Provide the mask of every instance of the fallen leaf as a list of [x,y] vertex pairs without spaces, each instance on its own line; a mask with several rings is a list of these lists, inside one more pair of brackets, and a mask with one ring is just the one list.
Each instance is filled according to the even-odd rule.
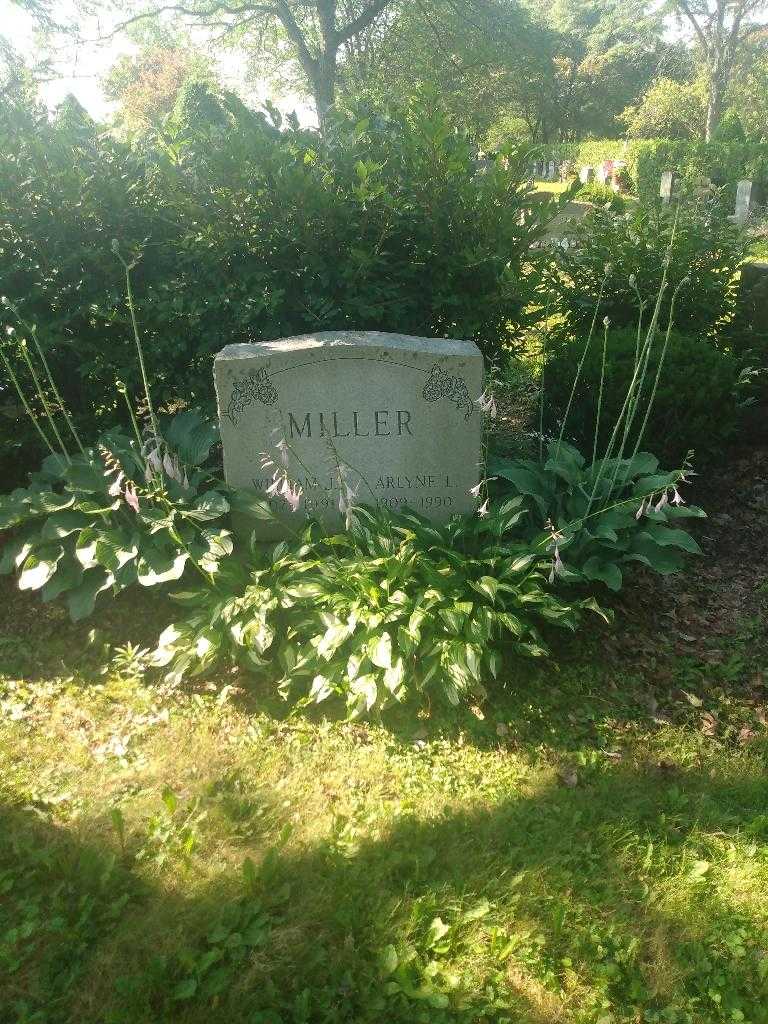
[[701,731],[705,736],[713,737],[717,734],[719,723],[716,715],[711,712],[703,712],[701,719]]

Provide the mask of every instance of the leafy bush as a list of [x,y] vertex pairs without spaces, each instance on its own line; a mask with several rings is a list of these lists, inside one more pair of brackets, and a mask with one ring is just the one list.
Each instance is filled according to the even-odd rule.
[[170,666],[169,681],[179,681],[185,674],[205,671],[224,658],[274,677],[282,695],[318,703],[335,694],[344,698],[350,713],[360,714],[430,691],[456,702],[462,697],[484,693],[484,682],[498,674],[503,648],[531,657],[547,653],[539,628],[543,622],[574,629],[581,609],[600,610],[592,598],[558,598],[546,587],[550,558],[546,550],[546,534],[533,544],[505,537],[526,512],[520,495],[504,502],[495,514],[486,518],[459,519],[439,528],[413,513],[387,514],[355,509],[347,533],[324,537],[315,523],[307,526],[297,538],[271,547],[254,547],[248,570],[229,564],[213,588],[205,587],[175,595],[188,609],[185,617],[162,633],[155,663]]
[[614,213],[622,213],[626,207],[626,202],[622,196],[614,191],[610,186],[596,181],[591,181],[579,188],[577,195],[580,200],[592,203],[597,206],[610,209]]
[[111,431],[83,455],[67,457],[49,454],[27,488],[19,488],[0,498],[0,532],[14,531],[1,550],[0,573],[18,571],[21,590],[40,590],[45,602],[64,595],[73,621],[90,615],[100,592],[110,591],[114,594],[135,583],[150,586],[180,579],[188,564],[193,564],[204,577],[214,575],[222,558],[232,552],[231,534],[219,522],[231,507],[221,490],[214,489],[209,473],[197,467],[207,458],[214,436],[211,428],[192,410],[172,419],[165,432],[166,442],[162,450],[153,454],[158,474],[148,473],[148,457],[135,440]]
[[[732,354],[719,349],[709,340],[671,332],[643,445],[673,463],[679,463],[690,449],[709,454],[720,452],[738,433],[748,395],[746,387],[741,384],[741,363]],[[598,450],[605,450],[634,373],[638,342],[636,330],[610,330],[608,334]],[[592,446],[601,391],[602,337],[593,337],[582,366],[566,429],[568,437],[581,449]],[[558,433],[570,397],[571,385],[585,349],[585,336],[577,335],[575,339],[565,338],[556,344],[546,364],[544,390],[545,425],[554,433]],[[664,340],[659,333],[650,350],[646,380],[640,401],[649,397],[657,373]],[[640,425],[639,417],[629,437],[630,451]]]
[[641,299],[646,303],[644,326],[649,320],[668,258],[667,289],[662,299],[659,322],[667,324],[672,294],[683,279],[687,281],[677,295],[674,314],[674,328],[685,334],[711,334],[721,321],[732,316],[736,305],[735,275],[747,243],[743,235],[715,208],[684,207],[678,212],[639,207],[619,217],[604,209],[593,210],[574,227],[575,244],[566,251],[555,248],[549,277],[551,287],[567,330],[577,335],[589,329],[600,293],[599,320],[607,315],[614,327],[623,328],[637,325]]
[[266,675],[286,698],[317,703],[335,695],[344,698],[350,714],[364,714],[428,692],[456,701],[485,693],[485,684],[500,672],[503,651],[532,656],[549,653],[540,627],[549,624],[574,629],[584,608],[605,615],[592,597],[564,586],[603,584],[617,591],[622,584],[621,566],[636,561],[664,574],[680,569],[683,552],[699,552],[695,540],[672,524],[681,517],[704,513],[676,505],[681,472],[660,475],[657,460],[647,454],[586,464],[582,456],[566,443],[552,442],[546,462],[499,458],[492,468],[508,492],[491,512],[437,526],[406,510],[395,515],[358,508],[350,512],[348,533],[326,536],[315,523],[290,540],[271,546],[252,544],[251,566],[228,563],[212,585],[174,595],[187,608],[185,616],[162,633],[154,663],[168,667],[169,683],[232,660]]
[[[0,277],[5,292],[33,324],[77,425],[86,436],[95,437],[123,415],[113,381],[123,379],[133,394],[139,385],[120,263],[109,256],[110,239],[117,238],[124,253],[143,251],[133,277],[137,312],[159,408],[180,397],[194,405],[213,401],[211,356],[228,343],[262,340],[332,328],[377,329],[440,337],[472,338],[491,356],[527,317],[536,280],[532,262],[540,256],[530,246],[542,233],[536,216],[521,219],[520,212],[531,205],[523,167],[512,152],[508,169],[499,161],[478,175],[473,143],[422,102],[384,114],[341,115],[328,139],[290,123],[279,126],[199,82],[185,92],[160,134],[138,150],[116,140],[80,112],[50,120],[44,110],[10,98],[0,103],[0,179],[3,183],[3,215],[0,219]],[[23,422],[4,444],[4,466],[36,446],[36,437]],[[16,421],[17,405],[0,390],[0,411]]]
[[684,471],[659,472],[658,458],[644,451],[627,458],[603,458],[589,464],[577,449],[564,442],[552,441],[544,461],[496,458],[491,462],[491,471],[501,479],[503,491],[523,498],[526,512],[517,530],[529,543],[540,544],[542,524],[549,523],[550,546],[555,552],[551,576],[565,583],[601,582],[616,592],[623,584],[622,566],[636,561],[663,575],[681,570],[685,553],[701,553],[695,539],[674,525],[677,520],[705,515],[700,509],[683,503],[676,486],[686,477]]

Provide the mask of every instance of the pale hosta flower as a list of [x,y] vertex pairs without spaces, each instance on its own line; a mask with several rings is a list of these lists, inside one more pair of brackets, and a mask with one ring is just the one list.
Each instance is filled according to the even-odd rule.
[[556,576],[561,575],[565,568],[559,552],[559,546],[555,543],[553,554],[553,560],[552,565],[548,579],[550,583],[554,582]]
[[135,486],[131,483],[126,485],[123,497],[126,503],[134,512],[138,513],[139,509],[139,501],[137,492]]
[[646,512],[650,504],[651,498],[643,498],[640,505],[635,514],[636,520],[639,520]]
[[494,395],[486,389],[475,401],[484,415],[488,415],[490,419],[495,419],[497,415],[497,408]]
[[183,481],[183,475],[179,460],[177,456],[171,456],[167,451],[162,461],[163,469],[167,477],[179,483]]
[[636,276],[633,272],[629,278],[629,283],[630,287],[635,288],[637,281]]
[[678,491],[676,486],[672,487],[673,492],[673,496],[671,500],[673,505],[678,506],[685,504],[685,500],[682,497]]
[[660,497],[658,501],[654,506],[654,511],[659,512],[669,503],[668,491],[664,490]]
[[300,485],[290,483],[287,478],[282,493],[283,497],[293,513],[297,511],[303,491]]
[[292,512],[297,511],[303,491],[301,486],[289,480],[288,476],[275,469],[272,482],[266,490],[266,494],[275,497],[280,497],[284,499],[289,506]]
[[470,494],[475,497],[479,497],[482,490],[492,481],[498,479],[496,476],[491,477],[482,479],[477,485],[469,489]]
[[564,572],[565,567],[560,555],[559,548],[559,542],[564,539],[562,532],[558,531],[550,519],[546,519],[545,528],[550,532],[550,540],[547,548],[553,552],[553,561],[548,579],[550,583],[554,582],[556,576],[560,575]]
[[489,507],[490,499],[486,498],[485,502],[478,508],[477,512],[478,516],[483,517],[487,516],[489,513]]
[[125,474],[120,470],[115,480],[110,486],[108,490],[109,497],[118,497],[122,492],[122,483],[125,478]]
[[148,452],[146,456],[146,468],[145,475],[148,482],[155,476],[159,476],[161,472],[163,464],[159,449],[153,449]]

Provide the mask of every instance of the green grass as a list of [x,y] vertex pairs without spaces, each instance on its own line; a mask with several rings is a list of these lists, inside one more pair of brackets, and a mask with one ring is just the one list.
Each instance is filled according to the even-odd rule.
[[682,658],[659,646],[652,670],[627,662],[598,665],[600,637],[591,650],[564,648],[560,665],[509,666],[508,680],[483,707],[362,724],[287,716],[287,710],[237,675],[181,692],[168,692],[146,672],[140,650],[115,651],[114,644],[148,642],[166,611],[161,599],[124,596],[109,607],[97,635],[64,622],[59,612],[14,594],[14,614],[0,612],[0,1021],[42,1024],[193,1024],[312,1024],[322,1022],[521,1023],[768,1022],[768,801],[763,632],[754,622],[712,651]]

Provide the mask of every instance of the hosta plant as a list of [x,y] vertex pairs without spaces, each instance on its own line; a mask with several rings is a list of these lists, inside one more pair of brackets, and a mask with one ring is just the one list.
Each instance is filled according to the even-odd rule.
[[285,696],[298,701],[320,702],[334,695],[342,697],[351,715],[379,711],[392,702],[428,692],[443,695],[456,704],[461,697],[482,695],[485,683],[500,671],[504,649],[530,657],[548,653],[539,627],[548,624],[574,629],[584,608],[605,615],[591,597],[555,595],[548,585],[551,557],[546,536],[534,544],[514,538],[513,528],[526,513],[522,496],[510,498],[488,517],[458,519],[439,527],[410,512],[393,515],[356,509],[349,514],[349,531],[328,537],[313,523],[289,541],[254,548],[249,568],[228,563],[212,584],[174,595],[186,607],[185,615],[161,635],[155,663],[166,667],[170,682],[233,661],[265,674]]
[[512,493],[522,499],[525,512],[517,528],[525,539],[534,542],[548,529],[554,554],[553,571],[565,582],[598,581],[617,591],[623,583],[622,568],[637,562],[665,575],[682,569],[685,553],[701,553],[696,540],[678,526],[680,520],[706,515],[701,509],[686,504],[677,489],[686,476],[687,468],[667,473],[660,471],[656,457],[641,451],[627,458],[602,458],[589,463],[579,451],[564,441],[552,441],[543,461],[497,458],[491,462],[491,471],[498,479],[497,488],[504,494]]
[[104,591],[118,592],[135,583],[148,586],[179,579],[190,565],[205,579],[217,572],[221,558],[232,551],[232,538],[222,522],[230,507],[224,491],[201,466],[207,458],[216,434],[197,412],[191,410],[179,414],[164,427],[162,440],[143,443],[114,431],[103,435],[98,444],[77,455],[48,455],[39,471],[31,475],[30,485],[0,497],[0,537],[8,536],[0,552],[0,573],[17,572],[20,590],[40,590],[44,601],[63,596],[74,621],[91,613],[98,595]]

